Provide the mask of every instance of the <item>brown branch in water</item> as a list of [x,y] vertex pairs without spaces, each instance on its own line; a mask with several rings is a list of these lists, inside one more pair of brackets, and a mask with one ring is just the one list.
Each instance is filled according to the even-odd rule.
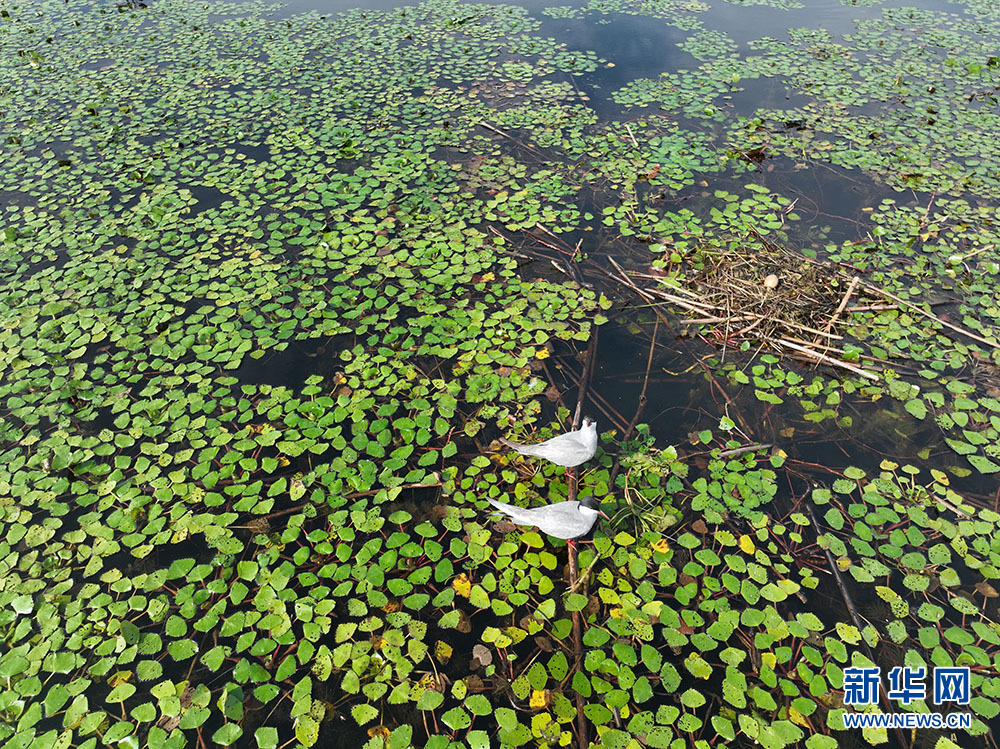
[[618,271],[620,275],[616,276],[600,266],[594,266],[608,277],[616,281],[622,282],[639,296],[644,301],[650,305],[650,307],[660,320],[671,330],[673,329],[669,321],[657,307],[649,295],[643,292],[640,288],[630,281],[621,267],[615,262],[614,258],[609,255],[607,259]]
[[646,394],[657,337],[659,325],[658,317],[654,322],[654,328],[649,349],[645,374],[641,391],[639,397],[636,411],[628,427],[623,435],[623,440],[628,439],[634,430],[643,411],[647,402]]
[[[841,595],[843,602],[847,609],[853,623],[859,632],[864,630],[849,592],[843,580],[832,553],[828,547],[823,549],[829,566]],[[807,511],[815,531],[818,536],[820,529],[813,507],[811,499],[806,498],[802,503]],[[880,689],[880,696],[887,713],[895,712],[884,691]],[[878,663],[874,653],[866,640],[862,638],[863,643],[869,660],[873,663]],[[901,730],[897,725],[896,732],[901,747],[907,746]]]
[[542,224],[536,222],[533,227],[545,234],[555,242],[561,244],[556,244],[542,240],[533,234],[530,230],[526,230],[525,233],[549,247],[565,254],[572,255],[574,251],[559,237]]
[[[583,370],[580,378],[577,402],[573,420],[573,429],[579,429],[583,405],[586,398],[597,352],[598,338],[598,326],[592,326],[592,332],[588,347]],[[581,670],[583,662],[582,630],[583,626],[581,611],[577,610],[571,614],[574,657],[574,669]],[[577,691],[576,696],[577,722],[577,738],[580,749],[587,749],[588,745],[586,718],[584,712],[584,696]],[[578,551],[575,543],[571,542],[568,545],[570,591],[574,591],[580,584],[578,561]],[[576,501],[578,493],[578,471],[570,468],[567,472],[568,480],[568,500]]]
[[515,144],[540,158],[544,159],[544,155],[536,149],[522,142],[499,129],[485,122],[479,122],[480,126],[490,131],[510,140]]
[[593,405],[595,405],[614,427],[623,429],[628,425],[623,415],[618,412],[597,390],[591,388],[589,394]]
[[[642,299],[650,305],[657,317],[662,321],[672,330],[670,323],[657,308],[650,296],[629,279],[624,270],[610,255],[608,259],[618,272],[618,276],[600,268],[601,271],[614,280],[622,282]],[[743,430],[743,434],[749,436],[753,432],[743,420],[735,404],[726,391],[717,381],[710,368],[700,359],[697,364],[701,366],[713,387],[721,394],[728,404],[726,414],[729,415],[731,407],[733,414],[732,418],[739,423]],[[616,475],[613,471],[609,486],[613,487]],[[694,294],[686,290],[678,289],[690,296]]]
[[[659,324],[659,317],[654,322],[654,329],[650,344],[642,389],[639,396],[636,410],[632,419],[623,433],[623,441],[627,440],[634,430],[643,412],[647,402],[646,394],[657,337]],[[608,486],[613,489],[617,476],[620,472],[622,455],[620,453],[615,459],[609,478]]]
[[583,572],[578,574],[578,578],[575,584],[570,587],[569,592],[573,593],[577,591],[585,581],[590,572],[601,558],[595,554],[594,558],[588,566]]
[[871,292],[882,295],[907,308],[947,328],[993,348],[1000,349],[1000,343],[986,339],[973,333],[968,330],[941,319],[935,315],[922,309],[922,308],[872,284],[861,281],[860,283]]
[[859,277],[853,276],[845,294],[834,314],[827,322],[824,327],[825,331],[829,332],[839,317],[846,307],[853,292],[859,282]]
[[577,403],[573,418],[573,428],[578,430],[581,420],[583,403],[586,399],[589,385],[593,375],[593,367],[596,357],[599,329],[597,325],[592,325],[592,332],[588,346],[583,369],[580,380]]
[[[547,241],[529,229],[523,233],[539,244],[566,256],[558,261],[553,258],[537,252],[533,252],[522,244],[518,251],[508,251],[508,253],[517,255],[538,261],[548,261],[557,269],[572,277],[579,286],[586,286],[583,277],[575,260],[576,254],[579,250],[582,238],[575,248],[571,248],[563,243],[558,245],[562,240],[541,224],[536,223],[533,228],[551,237],[554,242]],[[491,225],[490,231],[507,241],[511,240]]]
[[775,342],[781,345],[813,358],[819,362],[833,366],[843,368],[868,379],[872,381],[878,381],[880,376],[870,371],[854,366],[835,358],[798,344],[779,337]]

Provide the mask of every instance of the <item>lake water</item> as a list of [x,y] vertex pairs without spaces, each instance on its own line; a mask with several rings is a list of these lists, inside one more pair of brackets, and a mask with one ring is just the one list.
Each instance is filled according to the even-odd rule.
[[[147,4],[43,1],[0,6],[0,638],[0,744],[19,747],[94,746],[400,747],[599,746],[992,746],[1000,691],[998,596],[1000,522],[1000,249],[1000,10],[989,0],[902,3],[891,0],[599,0],[570,4],[356,3],[150,0]],[[489,517],[484,499],[540,507],[573,497],[596,497],[608,515],[581,544],[577,577],[565,542]],[[496,438],[535,442],[571,428],[577,410],[596,417],[602,440],[577,482],[543,460],[513,457]],[[969,727],[844,729],[842,715],[860,710],[969,714]],[[939,700],[933,669],[969,668],[969,701]],[[882,669],[872,708],[853,705],[847,684],[864,666]]]

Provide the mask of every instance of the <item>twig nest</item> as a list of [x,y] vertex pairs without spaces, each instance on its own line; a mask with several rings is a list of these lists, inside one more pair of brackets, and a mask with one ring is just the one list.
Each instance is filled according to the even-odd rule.
[[764,279],[763,283],[764,287],[768,289],[772,289],[776,288],[779,284],[779,277],[775,274],[768,274]]

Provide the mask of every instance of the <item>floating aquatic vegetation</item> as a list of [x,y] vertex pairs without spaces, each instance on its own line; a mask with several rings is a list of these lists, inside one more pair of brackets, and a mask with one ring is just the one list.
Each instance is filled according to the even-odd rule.
[[737,51],[737,44],[724,33],[713,30],[703,30],[692,34],[682,43],[678,45],[697,59],[702,61],[722,56],[730,56]]
[[724,0],[730,4],[740,6],[765,6],[785,10],[802,8],[806,7],[803,3],[798,0]]
[[[523,34],[536,24],[521,11],[448,4],[388,14],[269,21],[256,6],[212,6],[213,19],[189,5],[167,3],[139,12],[18,13],[4,28],[5,45],[26,44],[38,33],[60,40],[38,56],[5,56],[13,98],[5,120],[5,164],[24,176],[3,186],[21,196],[4,211],[4,484],[17,503],[5,506],[3,525],[5,652],[0,665],[20,701],[2,727],[4,741],[185,746],[195,741],[316,744],[339,712],[366,726],[388,701],[430,709],[413,668],[428,666],[426,609],[449,604],[427,588],[451,581],[438,537],[462,529],[454,512],[438,518],[440,529],[401,510],[387,517],[396,530],[385,538],[381,506],[412,493],[438,491],[444,463],[456,454],[459,402],[466,417],[497,418],[544,388],[529,367],[551,339],[585,337],[596,295],[575,287],[520,280],[501,246],[473,226],[498,209],[465,194],[459,168],[430,154],[498,111],[461,105],[457,95],[430,88],[442,80],[441,46],[452,51],[449,84],[532,79],[563,66],[586,71],[593,58]],[[532,172],[507,225],[557,220],[544,179]],[[317,361],[319,374],[292,372],[290,384],[248,379],[250,361],[284,356]],[[406,73],[372,76],[375,50],[389,68],[405,36]],[[367,54],[339,55],[339,48],[362,27]],[[549,59],[544,68],[515,57],[519,45]],[[472,418],[460,433],[466,441],[478,431]],[[497,176],[511,190],[517,176],[501,170]],[[472,71],[471,60],[507,58]],[[284,701],[276,722],[263,717]]]
[[984,0],[949,0],[949,2],[965,6],[966,12],[981,19],[990,20],[995,20],[999,17],[1000,11],[996,6]]
[[[706,3],[593,0],[583,9],[549,9],[554,18],[632,12],[695,32],[684,45],[703,67],[630,83],[612,95],[619,105],[662,109],[628,122],[601,122],[573,77],[596,71],[604,60],[535,34],[541,23],[521,8],[434,1],[392,11],[273,18],[267,3],[196,5],[168,0],[142,8],[44,2],[2,11],[2,263],[0,522],[1,741],[10,746],[342,745],[356,747],[570,743],[579,699],[602,747],[750,740],[769,746],[835,747],[845,664],[865,664],[864,644],[909,662],[974,664],[975,735],[995,716],[997,627],[980,601],[993,595],[996,513],[947,482],[998,470],[995,211],[990,88],[997,69],[980,20],[895,8],[843,41],[814,28],[755,42],[752,57],[703,24]],[[797,402],[802,424],[855,425],[849,405],[873,402],[898,432],[941,435],[954,454],[939,471],[884,463],[876,477],[850,466],[802,501],[785,496],[787,455],[744,442],[732,418],[695,435],[698,453],[655,447],[647,429],[598,456],[581,483],[580,496],[619,497],[615,527],[603,526],[579,560],[587,584],[572,588],[562,572],[563,551],[532,532],[492,525],[479,510],[483,497],[522,503],[562,500],[569,489],[552,466],[519,467],[478,453],[486,425],[510,418],[556,430],[540,407],[545,359],[588,338],[613,303],[587,287],[521,277],[512,254],[521,238],[544,227],[556,241],[574,232],[599,231],[675,262],[749,232],[867,272],[900,302],[851,315],[852,355],[884,358],[893,371],[877,384],[804,371],[772,355],[707,363],[761,403]],[[799,215],[791,200],[757,184],[698,194],[705,177],[736,177],[739,185],[773,153],[861,168],[896,185],[964,195],[874,206],[859,242],[796,242]],[[845,613],[817,616],[832,571],[815,543],[829,549],[852,583],[889,606],[882,623],[858,627]],[[813,103],[732,123],[724,99],[751,77],[781,77]],[[576,670],[570,640],[574,611],[586,619],[586,657]],[[944,278],[953,320],[926,314]],[[825,525],[819,529],[801,503],[812,500]],[[669,203],[696,197],[703,211]]]
[[750,44],[763,54],[748,60],[746,75],[782,76],[791,85],[816,99],[794,110],[760,112],[732,133],[740,148],[768,147],[798,155],[876,172],[898,189],[913,188],[957,194],[966,189],[994,197],[998,193],[994,177],[983,165],[982,141],[996,127],[988,102],[998,61],[981,34],[989,32],[980,23],[934,11],[886,8],[882,17],[858,22],[857,31],[838,43],[814,29],[790,30],[788,42],[765,38]]
[[647,107],[655,103],[661,110],[679,112],[688,117],[722,121],[723,117],[722,108],[713,103],[716,98],[736,90],[735,81],[730,78],[706,76],[699,72],[682,70],[675,73],[663,73],[658,79],[639,79],[614,92],[613,99],[621,105]]
[[592,14],[607,14],[620,13],[653,17],[663,21],[666,25],[685,30],[701,29],[702,24],[697,15],[710,10],[711,5],[701,0],[588,0],[587,4],[579,7],[567,6],[556,6],[544,9],[542,13],[554,18],[583,19]]

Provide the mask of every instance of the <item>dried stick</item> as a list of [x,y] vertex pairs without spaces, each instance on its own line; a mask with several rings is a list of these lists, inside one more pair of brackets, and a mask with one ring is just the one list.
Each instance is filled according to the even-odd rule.
[[851,280],[850,284],[844,296],[834,314],[827,322],[823,329],[829,332],[847,305],[852,294],[859,281],[859,277],[855,276]]
[[596,355],[598,340],[598,333],[599,329],[596,325],[592,325],[592,334],[589,343],[583,370],[580,381],[579,388],[578,399],[573,419],[573,428],[578,430],[581,420],[583,403],[586,398],[593,372],[593,365]]
[[[596,356],[598,339],[598,328],[592,325],[592,332],[580,381],[577,403],[573,420],[573,429],[579,428],[583,405],[592,375]],[[572,632],[575,664],[574,668],[578,670],[582,668],[583,658],[582,631],[582,616],[579,610],[572,612]],[[582,749],[587,749],[589,743],[587,739],[587,725],[584,710],[584,696],[577,691],[576,697],[578,745]],[[580,584],[578,561],[578,551],[575,543],[571,541],[568,545],[570,590],[574,591]],[[578,492],[578,474],[576,470],[567,471],[568,481],[568,500],[576,501]]]
[[600,266],[595,264],[596,268],[608,277],[616,281],[622,281],[640,297],[644,301],[650,304],[650,307],[660,320],[666,324],[671,331],[673,329],[668,319],[661,313],[648,294],[644,293],[640,288],[630,281],[621,268],[610,255],[607,258],[612,265],[619,271],[620,276],[616,276]]
[[595,389],[591,389],[589,393],[592,403],[608,420],[614,427],[624,429],[627,425],[627,423],[622,415]]
[[637,409],[628,427],[623,435],[623,440],[629,439],[642,413],[647,402],[646,394],[657,337],[659,324],[658,317],[654,322],[654,329],[648,354],[645,374],[642,389],[639,395]]
[[536,149],[523,143],[517,139],[497,128],[485,122],[481,122],[478,124],[486,129],[503,137],[508,139],[520,147],[534,154],[540,158],[544,158],[544,155]]
[[578,577],[577,581],[570,588],[569,592],[572,593],[576,592],[586,579],[590,572],[601,558],[595,554],[594,558],[588,566]]
[[993,348],[1000,349],[1000,343],[995,342],[981,337],[967,330],[941,319],[918,306],[874,285],[861,281],[861,285],[873,292],[884,296],[951,330],[966,336]]
[[868,370],[865,370],[801,345],[794,343],[783,338],[775,339],[779,344],[805,354],[829,365],[846,369],[854,373],[873,381],[878,381],[878,375]]
[[[824,548],[825,556],[847,610],[855,627],[861,632],[863,627],[855,608],[849,592],[844,582],[831,552],[828,548]],[[820,528],[812,504],[811,499],[803,502],[818,536]],[[868,657],[873,664],[877,662],[874,653],[866,640],[862,639]],[[879,689],[880,695],[887,712],[892,713],[894,711],[883,690]],[[901,731],[897,725],[896,730],[901,747],[907,746]]]
[[629,124],[626,122],[624,124],[627,131],[630,139],[634,147],[639,151],[639,146],[631,129]]
[[[628,440],[635,428],[647,403],[646,394],[657,337],[659,322],[658,317],[654,323],[654,329],[650,345],[642,390],[639,395],[637,407],[633,417],[628,426],[623,433],[623,441]],[[608,486],[613,488],[621,466],[621,457],[620,453],[616,458],[609,477]]]

